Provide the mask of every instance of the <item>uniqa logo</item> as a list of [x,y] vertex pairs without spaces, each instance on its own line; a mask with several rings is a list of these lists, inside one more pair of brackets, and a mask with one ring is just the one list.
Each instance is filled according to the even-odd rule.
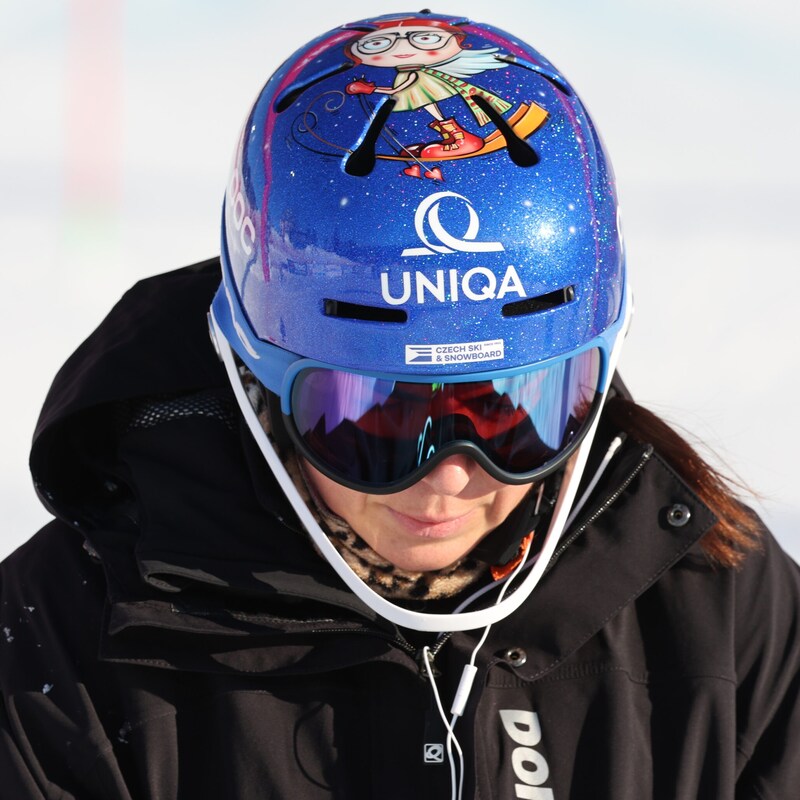
[[462,295],[472,301],[481,301],[493,299],[502,299],[505,295],[512,293],[524,298],[526,294],[518,273],[513,265],[509,265],[498,287],[498,277],[491,269],[482,266],[474,267],[461,274],[457,269],[446,270],[436,270],[432,279],[420,271],[410,272],[405,270],[401,274],[401,288],[399,296],[392,296],[389,284],[389,272],[383,272],[380,276],[383,301],[390,305],[400,305],[408,302],[412,296],[412,287],[418,304],[425,304],[427,294],[435,301],[444,302],[449,298],[453,302],[458,301]]
[[[401,254],[404,257],[463,252],[482,253],[504,251],[503,245],[498,242],[480,242],[476,240],[480,225],[477,213],[469,200],[456,192],[444,191],[429,196],[420,203],[415,213],[414,221],[416,233],[424,246],[404,249]],[[445,198],[453,198],[463,203],[467,210],[469,219],[467,230],[460,239],[448,232],[441,223],[439,213],[440,206]],[[434,237],[438,240],[438,244],[431,241],[426,234],[426,223]]]

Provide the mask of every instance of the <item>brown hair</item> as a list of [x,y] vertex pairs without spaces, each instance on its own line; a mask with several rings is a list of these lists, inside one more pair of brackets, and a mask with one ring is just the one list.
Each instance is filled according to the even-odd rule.
[[626,398],[617,395],[608,401],[606,413],[615,424],[637,440],[651,444],[717,517],[717,522],[701,540],[701,547],[711,562],[724,567],[738,567],[750,552],[759,548],[763,526],[754,512],[743,503],[737,494],[737,490],[749,491],[743,485],[720,472],[703,459],[691,444],[669,425],[652,412]]

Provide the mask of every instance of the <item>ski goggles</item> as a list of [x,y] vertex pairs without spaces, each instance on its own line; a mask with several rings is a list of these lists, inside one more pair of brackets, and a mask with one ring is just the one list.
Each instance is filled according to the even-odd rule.
[[445,458],[458,452],[468,454],[490,475],[503,483],[520,484],[539,480],[562,466],[580,443],[595,418],[606,385],[611,346],[620,327],[617,323],[580,349],[527,367],[440,377],[436,381],[425,375],[393,375],[345,369],[302,357],[249,336],[243,318],[240,322],[223,286],[212,304],[212,314],[222,333],[264,387],[279,398],[284,425],[299,454],[328,477],[350,488],[376,494],[396,492],[413,485]]
[[300,369],[291,382],[288,408],[283,420],[298,451],[323,473],[345,486],[375,493],[398,491],[415,483],[444,458],[455,453],[467,453],[491,476],[505,483],[527,483],[550,473],[565,461],[580,441],[592,418],[600,393],[603,353],[596,347],[553,363],[508,376],[469,376],[468,381],[452,378],[437,382],[391,378],[318,366]]

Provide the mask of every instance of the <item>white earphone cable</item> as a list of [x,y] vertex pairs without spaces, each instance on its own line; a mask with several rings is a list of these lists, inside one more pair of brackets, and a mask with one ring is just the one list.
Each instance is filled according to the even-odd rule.
[[[451,782],[451,800],[460,800],[463,783],[464,762],[462,750],[454,734],[453,726],[446,717],[431,665],[431,655],[429,646],[424,646],[423,651],[423,661],[439,713],[447,731],[447,742],[446,746],[450,768]],[[457,751],[459,764],[457,769],[453,754],[453,748]]]

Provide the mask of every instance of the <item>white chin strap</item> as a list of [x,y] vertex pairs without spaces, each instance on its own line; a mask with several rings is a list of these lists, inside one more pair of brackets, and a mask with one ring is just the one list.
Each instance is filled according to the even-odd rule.
[[[241,410],[254,438],[295,512],[321,552],[351,591],[376,613],[398,626],[424,632],[462,631],[482,628],[495,623],[511,614],[525,602],[541,578],[564,530],[601,414],[596,414],[593,424],[567,464],[547,534],[535,564],[517,588],[501,601],[483,609],[450,614],[428,613],[409,610],[391,602],[374,591],[349,567],[319,525],[299,493],[268,437],[259,422],[242,384],[231,348],[211,311],[210,318],[216,344]],[[602,406],[605,401],[628,324],[627,319],[613,347],[607,374],[607,380],[600,402]],[[622,307],[629,311],[632,303],[626,301]]]

